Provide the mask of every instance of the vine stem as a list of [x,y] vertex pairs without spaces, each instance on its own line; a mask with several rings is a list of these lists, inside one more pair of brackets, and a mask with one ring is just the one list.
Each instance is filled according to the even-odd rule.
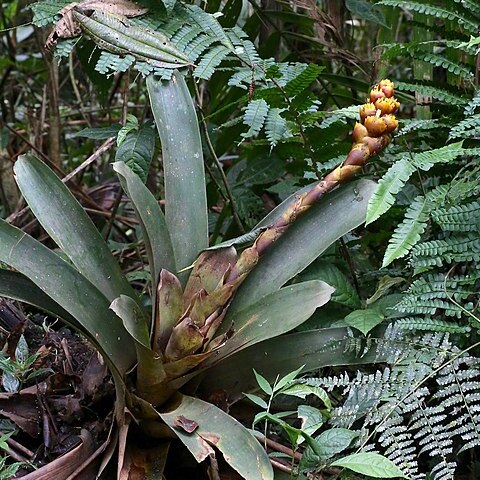
[[[238,214],[238,210],[234,199],[233,194],[220,161],[216,153],[210,137],[202,106],[201,95],[197,83],[193,81],[198,110],[200,115],[202,129],[206,140],[209,151],[220,174],[226,191],[226,198],[221,188],[219,188],[220,193],[225,200],[230,204],[233,217],[241,233],[245,233],[245,229]],[[219,186],[211,172],[205,161],[205,163],[213,181]]]

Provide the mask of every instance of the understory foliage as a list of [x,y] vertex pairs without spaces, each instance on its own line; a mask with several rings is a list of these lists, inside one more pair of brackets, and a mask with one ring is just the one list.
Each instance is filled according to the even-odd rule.
[[[402,104],[393,142],[358,175],[378,181],[368,201],[365,226],[355,229],[339,227],[342,237],[328,240],[321,258],[283,280],[296,289],[303,282],[322,280],[336,289],[328,304],[319,308],[303,326],[291,314],[289,320],[299,333],[343,331],[348,336],[326,344],[332,353],[331,363],[308,367],[324,369],[315,377],[309,372],[298,384],[329,393],[321,398],[328,407],[328,427],[351,431],[346,447],[355,453],[375,452],[389,458],[409,479],[450,480],[471,467],[468,451],[480,445],[480,352],[478,347],[480,267],[480,70],[480,7],[476,0],[382,0],[275,2],[210,1],[203,3],[136,1],[150,10],[145,15],[122,20],[126,25],[154,32],[186,60],[179,70],[194,97],[199,121],[207,171],[208,231],[211,248],[248,245],[274,221],[266,212],[341,164],[351,147],[350,132],[372,83],[388,76],[395,83],[396,95]],[[151,245],[132,214],[132,206],[112,186],[111,161],[122,162],[155,194],[153,206],[166,197],[163,181],[166,175],[158,159],[160,148],[146,98],[145,78],[168,81],[174,71],[140,55],[108,52],[84,35],[58,39],[52,51],[66,80],[57,87],[68,99],[56,113],[65,123],[61,133],[65,151],[56,165],[67,173],[82,163],[99,142],[115,137],[116,151],[100,165],[81,174],[85,190],[101,203],[104,217],[110,209],[124,222],[95,219],[103,234],[147,308],[155,300],[156,272],[144,267]],[[2,122],[18,133],[14,138],[6,126],[2,131],[0,147],[16,158],[24,149],[25,130],[39,152],[48,147],[35,118],[45,118],[44,96],[29,79],[41,77],[40,85],[52,79],[44,71],[41,54],[20,60],[30,50],[19,50],[2,59],[4,65],[25,74],[2,79]],[[31,5],[34,26],[51,30],[62,17],[61,10],[73,2],[66,0],[44,0]],[[35,356],[27,356],[23,366],[4,358],[2,382],[15,392],[29,379]],[[301,475],[322,470],[340,452],[334,452],[327,462],[299,442],[304,459],[293,470]],[[15,6],[1,9],[0,26],[6,29],[20,2],[10,2]],[[325,207],[326,223],[340,224],[346,215]],[[262,355],[254,367],[272,381],[277,373],[270,370]],[[319,222],[307,245],[329,230]],[[351,187],[358,203],[370,188]],[[205,397],[219,389],[206,378]],[[2,217],[13,212],[19,197],[8,207],[2,205]],[[283,270],[283,259],[278,259],[270,280]],[[181,279],[196,256],[179,266]],[[258,406],[265,407],[265,401],[249,394]],[[26,93],[31,96],[24,104],[16,100]],[[347,208],[346,193],[339,204]],[[31,229],[27,221],[17,226]],[[75,192],[84,202],[84,191]],[[6,189],[1,185],[2,204]],[[348,371],[338,365],[350,364]]]
[[[480,444],[480,359],[456,347],[447,333],[430,333],[414,337],[392,323],[381,339],[369,340],[375,343],[374,350],[378,360],[388,359],[388,365],[372,373],[358,371],[351,375],[346,373],[336,376],[302,380],[300,384],[324,389],[341,395],[342,400],[331,412],[329,423],[332,427],[352,429],[358,433],[356,447],[362,450],[381,452],[391,460],[411,479],[426,479],[430,473],[435,479],[450,479],[455,477],[459,454]],[[359,353],[370,347],[357,339],[353,340],[346,348],[356,349]],[[431,463],[435,466],[429,471],[423,466]]]

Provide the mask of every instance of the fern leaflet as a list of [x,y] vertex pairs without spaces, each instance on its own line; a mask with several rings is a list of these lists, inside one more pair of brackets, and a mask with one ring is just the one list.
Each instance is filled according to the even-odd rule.
[[263,98],[258,100],[254,100],[249,103],[245,111],[244,119],[243,123],[250,127],[248,131],[242,134],[243,137],[246,138],[257,135],[260,131],[263,126],[269,110],[269,106]]
[[415,168],[407,158],[403,158],[392,165],[380,180],[376,189],[369,201],[366,220],[367,225],[371,223],[377,219],[391,207],[395,201],[395,196],[403,187],[415,170]]
[[389,242],[383,261],[382,268],[386,267],[393,261],[406,255],[411,249],[420,239],[421,234],[424,232],[432,203],[422,196],[418,196],[407,210],[403,221],[395,230]]

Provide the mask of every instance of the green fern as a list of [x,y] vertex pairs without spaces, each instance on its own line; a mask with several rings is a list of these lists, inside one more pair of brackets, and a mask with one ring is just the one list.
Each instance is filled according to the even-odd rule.
[[450,132],[450,139],[458,138],[462,138],[473,137],[480,135],[480,114],[470,114],[469,118],[464,119],[452,128]]
[[277,108],[270,108],[267,115],[265,123],[265,133],[267,138],[269,142],[272,146],[276,146],[280,140],[286,136],[288,131],[287,126],[287,121],[281,115],[283,109]]
[[400,191],[414,172],[415,168],[407,158],[403,157],[389,168],[385,174],[379,181],[377,187],[369,201],[366,220],[367,225],[379,218],[383,214],[388,211],[395,201],[395,197]]
[[477,89],[473,97],[465,108],[464,111],[464,116],[467,117],[471,116],[480,105],[480,89]]
[[478,16],[480,16],[480,4],[476,1],[478,0],[453,0],[457,3],[461,4],[461,6],[467,10],[472,14]]
[[425,84],[420,83],[414,84],[396,81],[395,84],[396,88],[400,91],[407,91],[416,92],[420,95],[428,97],[429,96],[440,100],[446,103],[453,105],[464,105],[468,103],[468,99],[464,97],[454,94],[444,89]]
[[411,156],[411,163],[415,166],[425,171],[427,171],[436,164],[441,163],[448,163],[465,153],[462,144],[464,142],[457,142],[437,149],[416,153]]
[[432,219],[439,225],[442,230],[447,231],[467,232],[480,230],[480,203],[474,201],[464,205],[455,205],[449,208],[443,208],[435,209],[432,213]]
[[467,30],[473,33],[478,32],[478,24],[467,17],[469,12],[460,12],[457,10],[451,10],[427,3],[423,2],[416,2],[408,0],[380,0],[379,4],[381,5],[405,8],[426,15],[447,20],[452,20],[463,26]]
[[437,129],[441,126],[437,119],[414,119],[412,120],[402,120],[401,127],[396,134],[396,138],[397,137],[409,134],[413,132],[420,131],[428,130]]
[[315,81],[319,74],[323,71],[324,67],[319,66],[315,64],[309,64],[300,74],[296,76],[285,84],[284,89],[286,95],[290,97],[294,97],[302,92],[311,85],[313,81]]
[[428,241],[423,243],[417,244],[413,249],[410,258],[411,265],[417,269],[424,267],[442,266],[444,263],[474,261],[476,262],[480,261],[480,239],[475,235],[453,235],[445,239]]
[[424,331],[450,333],[460,333],[465,334],[471,332],[471,327],[459,325],[448,321],[426,317],[405,317],[395,321],[395,326],[403,330],[410,331]]
[[73,2],[70,0],[43,0],[43,1],[32,4],[31,7],[33,14],[32,23],[39,27],[44,27],[55,22],[58,18],[58,12],[66,6]]
[[335,427],[352,428],[360,423],[361,436],[357,447],[363,451],[378,449],[399,467],[407,477],[417,480],[432,478],[443,480],[455,479],[457,454],[453,447],[458,443],[466,450],[480,445],[480,428],[478,414],[480,395],[480,359],[459,352],[446,333],[427,334],[420,337],[409,335],[396,324],[388,327],[385,337],[379,340],[376,349],[378,358],[389,358],[386,366],[372,374],[359,371],[351,379],[347,373],[332,377],[302,379],[298,383],[323,388],[330,392],[338,388],[333,397],[343,400],[330,411],[329,424]]
[[211,49],[204,55],[199,63],[195,69],[193,73],[195,77],[207,80],[212,76],[215,70],[230,52],[228,48],[223,45],[217,45]]
[[248,104],[246,108],[243,123],[250,127],[248,131],[242,134],[243,137],[246,138],[254,136],[258,134],[262,128],[264,124],[269,110],[269,106],[265,100],[260,99],[258,100],[254,100]]
[[465,78],[470,79],[474,77],[474,75],[470,68],[470,67],[453,61],[448,58],[436,53],[424,52],[419,51],[412,55],[416,59],[418,59],[431,64],[435,66],[444,68],[449,72],[454,74]]
[[383,261],[382,269],[395,260],[406,255],[419,240],[425,229],[428,217],[432,204],[424,196],[417,196],[407,210],[403,221],[395,230],[389,242]]
[[231,51],[234,51],[234,46],[223,28],[214,15],[207,13],[199,7],[195,5],[187,5],[186,7],[191,15],[191,21],[195,23],[206,33],[220,42]]

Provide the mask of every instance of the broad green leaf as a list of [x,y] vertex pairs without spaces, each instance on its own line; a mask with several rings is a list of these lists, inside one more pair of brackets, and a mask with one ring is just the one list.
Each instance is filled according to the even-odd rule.
[[361,303],[358,295],[355,289],[342,271],[334,264],[325,260],[319,259],[314,262],[303,272],[299,275],[302,281],[316,279],[324,281],[335,288],[331,301],[353,308],[359,308]]
[[345,6],[354,16],[383,26],[383,27],[390,28],[390,27],[386,22],[385,16],[381,8],[377,5],[373,5],[366,0],[346,0]]
[[126,134],[124,139],[121,143],[116,152],[115,158],[116,162],[123,162],[135,173],[139,176],[145,184],[147,177],[151,162],[153,158],[155,147],[155,135],[152,123],[146,123],[137,129],[133,128]]
[[397,285],[406,281],[406,279],[402,277],[392,277],[385,275],[379,279],[378,285],[376,290],[373,295],[366,300],[366,304],[370,305],[374,303],[384,296],[393,286]]
[[[165,177],[165,212],[166,222],[172,241],[177,269],[180,270],[193,264],[199,253],[208,246],[208,226],[205,181],[202,147],[198,122],[193,102],[184,78],[180,73],[174,73],[172,80],[167,82],[155,79],[152,75],[147,78],[147,85],[152,109],[162,145],[162,152]],[[186,275],[181,275],[184,284]]]
[[297,383],[287,387],[280,392],[281,394],[298,397],[304,399],[309,395],[313,395],[320,399],[323,402],[327,409],[331,409],[332,405],[329,397],[327,393],[324,389],[320,387]]
[[[240,287],[228,311],[224,323],[232,320],[236,312],[254,303],[264,296],[277,290],[290,279],[304,269],[334,242],[339,238],[364,222],[368,200],[376,186],[375,181],[361,180],[341,187],[329,194],[293,223],[291,227],[276,241],[274,245],[262,258]],[[267,217],[271,220],[284,211],[286,206],[279,206],[277,212]]]
[[81,274],[101,291],[110,302],[122,294],[128,295],[135,299],[135,293],[121,272],[120,268],[98,230],[69,190],[60,180],[43,162],[31,155],[22,155],[16,162],[14,168],[18,185],[32,211],[50,236],[70,259]]
[[19,273],[7,270],[0,269],[0,296],[9,298],[26,303],[61,318],[75,328],[80,329],[82,328],[75,318],[59,305],[34,283],[25,276]]
[[280,426],[288,436],[290,443],[294,445],[298,443],[302,437],[306,437],[308,435],[301,430],[292,426],[288,423],[280,418],[280,415],[274,414],[267,412],[259,412],[255,417],[253,423],[254,427],[258,423],[262,421],[269,421],[275,424]]
[[384,319],[384,315],[379,312],[380,311],[367,309],[365,310],[355,310],[345,317],[344,321],[349,325],[359,330],[365,335],[376,326],[380,324]]
[[[248,430],[232,417],[213,405],[193,397],[183,395],[173,408],[167,412],[159,413],[160,417],[168,424],[194,456],[199,463],[215,452],[214,447],[222,452],[227,463],[246,480],[274,480],[273,471],[267,455],[262,446]],[[195,423],[199,426],[192,433],[188,433],[179,426],[179,421],[184,419]]]
[[323,416],[319,409],[309,405],[300,405],[298,408],[298,416],[301,420],[301,430],[309,435],[313,435],[323,424]]
[[273,392],[272,388],[267,380],[260,374],[254,369],[253,371],[257,382],[262,391],[266,393],[267,395],[271,395]]
[[131,298],[123,294],[111,303],[110,308],[116,313],[118,317],[122,319],[125,328],[136,342],[144,346],[145,348],[150,349],[149,331],[148,329],[146,312]]
[[75,137],[83,137],[96,140],[108,139],[109,138],[116,137],[122,126],[118,124],[114,124],[106,127],[86,128],[78,132],[73,135]]
[[279,381],[275,383],[274,387],[274,391],[276,392],[280,390],[295,379],[303,369],[303,365],[301,367],[293,371],[282,377]]
[[273,338],[241,351],[210,368],[207,375],[202,379],[199,389],[203,396],[221,389],[229,392],[229,398],[235,400],[242,397],[243,392],[252,392],[258,388],[252,369],[257,366],[262,365],[262,374],[269,382],[273,382],[278,375],[284,375],[291,372],[293,368],[304,366],[302,371],[306,373],[326,366],[355,365],[386,361],[385,356],[376,356],[376,350],[374,345],[360,355],[355,349],[349,348],[352,338],[346,328],[328,328],[284,335],[280,337]]
[[342,458],[332,463],[331,466],[346,468],[358,473],[372,477],[384,479],[389,478],[407,478],[399,468],[390,460],[379,454],[371,452],[364,452],[350,455]]
[[122,185],[131,200],[141,227],[149,262],[152,281],[152,287],[156,286],[161,270],[175,271],[175,264],[172,244],[163,213],[157,201],[153,195],[134,172],[124,163],[117,162],[112,165],[115,171],[123,181]]
[[359,433],[343,428],[332,428],[323,432],[314,439],[315,445],[315,453],[309,445],[305,451],[300,464],[300,468],[312,468],[327,461],[330,458],[348,448],[354,439],[358,437]]
[[146,312],[130,297],[123,295],[111,302],[110,308],[122,319],[125,328],[135,341],[135,345],[137,356],[137,394],[152,404],[158,404],[163,397],[164,383],[166,375],[163,365],[163,357],[155,355],[150,346],[148,323],[148,317]]
[[16,270],[28,278],[55,302],[69,313],[83,328],[83,332],[88,332],[89,336],[105,355],[111,366],[123,373],[133,366],[136,356],[133,342],[130,336],[124,328],[120,319],[109,308],[109,302],[95,286],[69,264],[42,244],[25,233],[1,220],[0,225],[0,260]]
[[138,131],[139,127],[139,123],[137,117],[131,114],[127,114],[127,119],[126,123],[119,131],[117,135],[117,148],[121,145],[129,133],[133,131]]
[[321,281],[309,281],[285,287],[261,299],[256,303],[234,314],[228,321],[233,323],[234,332],[217,354],[206,361],[205,365],[216,363],[223,358],[254,344],[290,331],[308,319],[318,307],[323,305],[329,301],[333,288]]
[[265,400],[258,396],[254,394],[252,394],[246,393],[245,396],[254,403],[260,407],[264,409],[268,409],[268,405]]

